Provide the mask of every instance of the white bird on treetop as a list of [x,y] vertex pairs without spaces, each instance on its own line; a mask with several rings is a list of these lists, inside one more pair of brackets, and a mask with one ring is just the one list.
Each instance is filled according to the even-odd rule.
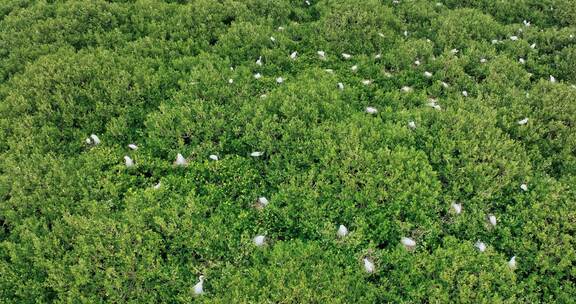
[[161,182],[160,181],[152,187],[154,188],[152,189],[158,190],[156,189],[160,189],[161,185]]
[[317,53],[321,59],[324,59],[325,57],[325,52],[323,51],[317,51]]
[[291,53],[290,58],[294,60],[296,59],[298,54],[297,51],[295,51]]
[[407,237],[402,237],[401,240],[402,245],[407,249],[412,249],[416,246],[416,242],[412,239]]
[[520,188],[524,191],[528,191],[528,186],[524,183],[522,184],[521,184]]
[[101,142],[98,136],[94,134],[91,134],[90,137],[91,138],[94,145],[97,145],[101,143]]
[[265,152],[256,151],[254,153],[253,151],[250,155],[250,156],[255,157],[259,157],[263,155],[264,153]]
[[137,145],[133,144],[129,144],[128,147],[133,150],[137,150],[138,149]]
[[508,261],[508,265],[511,270],[515,270],[517,266],[516,260],[516,256],[514,256]]
[[183,166],[187,165],[187,161],[183,156],[182,154],[178,153],[176,158],[175,165],[179,166]]
[[527,118],[523,118],[525,119],[520,120],[517,122],[519,125],[523,125],[527,124],[529,119]]
[[277,83],[280,84],[284,82],[284,79],[281,77],[277,77],[276,80]]
[[199,281],[198,283],[194,285],[194,291],[195,295],[199,295],[203,294],[203,286],[204,276],[202,275],[199,276]]
[[415,129],[416,127],[416,125],[414,121],[409,121],[408,123],[408,127],[411,129]]
[[425,70],[424,75],[426,78],[431,78],[433,75],[431,72],[426,71]]
[[375,271],[375,267],[372,261],[371,262],[368,258],[364,258],[363,260],[365,271],[368,273],[373,273]]
[[348,234],[348,230],[344,225],[340,225],[338,229],[337,234],[339,237],[343,237],[347,235]]
[[349,59],[353,56],[352,55],[345,53],[343,53],[341,54],[344,59]]
[[259,79],[263,76],[259,73],[255,73],[257,74],[254,74],[254,78],[257,79]]
[[269,203],[268,199],[267,198],[262,196],[257,199],[258,206],[262,208],[267,206]]
[[481,242],[482,241],[478,241],[475,243],[475,247],[481,252],[484,252],[486,250],[486,246],[485,243]]
[[126,167],[130,167],[134,166],[134,163],[132,159],[128,156],[124,156],[125,163]]
[[211,160],[218,161],[219,159],[217,155],[211,154],[213,155],[209,155],[209,157]]
[[495,215],[491,214],[488,215],[488,220],[490,224],[494,227],[496,226],[497,222]]
[[261,56],[257,59],[256,63],[257,65],[262,66],[262,60],[261,62],[262,57]]
[[454,211],[456,214],[460,214],[462,210],[462,205],[458,203],[453,203],[451,206]]
[[372,107],[366,107],[365,110],[368,114],[374,114],[378,113],[378,110],[376,108]]
[[337,85],[340,90],[343,90],[344,88],[344,87],[343,83],[339,82]]
[[264,245],[265,241],[265,236],[261,235],[256,236],[253,240],[253,241],[256,246],[260,246]]

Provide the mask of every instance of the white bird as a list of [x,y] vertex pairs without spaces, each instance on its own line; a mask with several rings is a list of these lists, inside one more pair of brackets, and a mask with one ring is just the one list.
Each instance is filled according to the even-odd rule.
[[90,137],[91,138],[94,145],[97,145],[101,143],[101,142],[98,136],[94,134],[91,134]]
[[317,51],[317,53],[321,59],[325,59],[325,52],[323,51]]
[[408,32],[406,29],[403,33],[406,38],[408,36]]
[[261,56],[257,59],[256,63],[257,65],[262,66],[262,60],[261,62],[262,57]]
[[137,145],[133,144],[129,144],[128,147],[133,150],[137,150],[138,149]]
[[496,39],[492,39],[494,40],[491,40],[492,45],[493,44],[497,44],[499,41]]
[[374,58],[375,59],[379,59],[383,56],[381,55],[383,54],[379,53],[375,55]]
[[194,285],[194,291],[195,295],[199,295],[203,294],[203,286],[204,276],[202,275],[199,276],[199,281],[198,283]]
[[233,79],[229,79],[228,82],[230,84],[232,84],[234,82]]
[[418,60],[415,60],[414,64],[417,66],[418,66],[422,63]]
[[268,199],[265,197],[259,197],[257,200],[258,206],[264,208],[262,207],[266,207],[269,203]]
[[372,80],[362,80],[362,84],[366,85],[370,85],[372,82]]
[[281,77],[277,77],[276,80],[277,83],[280,84],[284,82],[284,79]]
[[285,28],[281,26],[279,26],[278,29],[278,31],[283,31]]
[[536,43],[534,43],[530,45],[531,49],[535,49],[536,47]]
[[522,64],[525,64],[526,62],[524,58],[519,58],[519,62]]
[[521,184],[520,188],[524,191],[528,191],[528,186],[524,183],[522,184]]
[[89,136],[88,139],[87,137],[85,141],[86,143],[87,144],[91,144],[92,142],[92,141]]
[[353,72],[357,71],[358,66],[356,65],[355,65],[351,67],[351,69]]
[[255,157],[259,157],[263,155],[264,153],[265,152],[256,151],[254,153],[253,151],[250,155],[250,156]]
[[379,32],[378,34],[379,36],[384,38],[385,36],[383,33]]
[[274,42],[277,40],[272,36],[271,35],[270,39],[273,43]]
[[462,90],[462,94],[464,97],[468,97],[468,93],[465,89],[463,92]]
[[516,260],[516,256],[514,256],[508,261],[508,265],[511,270],[515,270],[517,266]]
[[344,237],[348,234],[348,230],[344,225],[340,225],[337,231],[337,235],[340,237]]
[[309,6],[312,4],[307,0],[304,2]]
[[523,20],[523,24],[527,27],[531,26],[531,23],[529,21],[525,20]]
[[403,86],[401,89],[402,92],[411,92],[412,90],[412,88],[408,86]]
[[480,63],[486,63],[487,61],[487,59],[483,58],[481,58],[480,61]]
[[267,94],[264,94],[260,95],[260,98],[266,98],[267,96]]
[[519,125],[523,125],[527,124],[529,119],[527,118],[523,118],[525,119],[520,120],[517,122]]
[[486,250],[486,246],[485,243],[481,242],[482,241],[478,241],[475,243],[475,247],[481,252],[484,252]]
[[365,110],[368,114],[374,114],[378,113],[378,110],[376,108],[372,107],[366,107]]
[[448,88],[449,86],[449,84],[443,81],[442,80],[441,84],[444,88]]
[[462,205],[458,203],[452,203],[452,205],[451,206],[454,211],[457,215],[461,213],[462,211]]
[[211,154],[213,155],[209,155],[209,157],[211,160],[218,161],[219,159],[217,155]]
[[290,57],[293,61],[294,60],[296,59],[298,54],[297,51],[295,51],[291,53]]
[[257,74],[254,74],[254,78],[257,79],[259,79],[263,76],[259,73],[255,73]]
[[265,236],[261,235],[257,236],[253,239],[253,241],[256,246],[260,246],[264,245],[265,241]]
[[431,78],[433,75],[431,72],[426,71],[425,70],[424,75],[426,78]]
[[351,58],[352,56],[352,55],[345,53],[343,53],[341,54],[344,59],[346,59],[346,60]]
[[344,88],[344,87],[343,83],[339,82],[337,85],[340,90],[343,90]]
[[456,54],[460,51],[457,49],[452,49],[450,52],[453,54]]
[[156,189],[160,189],[161,185],[161,182],[160,181],[152,187],[154,188],[152,189],[158,190]]
[[402,245],[404,245],[406,249],[413,249],[416,245],[416,243],[413,239],[405,237],[402,237],[401,240]]
[[429,98],[429,100],[427,101],[429,101],[427,105],[431,107],[432,107],[437,110],[441,110],[441,109],[440,105],[437,104],[437,100],[433,98]]
[[518,40],[518,37],[516,36],[510,36],[510,40],[514,41]]
[[488,215],[488,220],[490,224],[494,227],[496,226],[497,222],[495,215],[491,214]]
[[178,153],[176,159],[175,164],[178,166],[183,166],[187,165],[187,161],[183,156],[182,154]]
[[549,79],[551,83],[555,83],[556,82],[556,78],[553,76],[551,74]]
[[368,273],[373,273],[375,271],[375,267],[373,263],[367,258],[365,258],[363,259],[365,271]]
[[130,167],[134,166],[134,163],[132,159],[128,156],[124,156],[125,163],[126,167]]
[[332,74],[334,73],[333,69],[325,69],[326,72]]
[[416,127],[416,125],[414,121],[410,121],[408,124],[408,127],[411,129],[415,129]]

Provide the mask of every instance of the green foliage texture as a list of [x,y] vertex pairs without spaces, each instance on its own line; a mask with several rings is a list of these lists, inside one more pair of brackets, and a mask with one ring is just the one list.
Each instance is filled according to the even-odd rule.
[[[575,303],[576,293],[576,1],[572,0],[399,0],[239,0],[119,1],[1,0],[0,5],[0,303]],[[193,287],[202,273],[206,278],[203,295],[195,297]],[[363,269],[362,258],[372,259],[377,270],[369,275]],[[413,251],[404,249],[399,240],[411,236],[417,244]],[[178,152],[190,161],[186,168],[172,165]],[[257,248],[251,239],[258,234],[268,237],[265,245]],[[335,234],[340,223],[348,227],[350,234],[342,239]],[[271,201],[263,210],[253,206],[260,195]],[[94,133],[103,141],[94,147],[84,140]],[[486,214],[495,214],[498,221],[494,228],[487,223]],[[453,203],[461,203],[464,211],[457,215],[450,209]],[[509,269],[507,261],[517,255],[517,270]],[[480,239],[488,245],[483,253],[473,245]],[[134,159],[134,167],[124,166],[124,154]],[[379,110],[375,115],[364,112],[369,105]],[[250,157],[252,151],[264,151],[262,157]],[[441,109],[428,106],[433,97]],[[353,55],[347,61],[340,53]]]

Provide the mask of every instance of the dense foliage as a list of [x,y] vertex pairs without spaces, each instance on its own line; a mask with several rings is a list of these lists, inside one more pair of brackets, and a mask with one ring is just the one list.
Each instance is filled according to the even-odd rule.
[[[2,0],[0,8],[0,303],[384,303],[569,303],[576,298],[576,28],[576,0],[468,0],[414,1],[301,0],[63,1]],[[202,273],[206,278],[203,295],[195,296],[193,287]],[[417,245],[410,251],[399,242],[403,236],[414,239]],[[187,167],[172,164],[179,152],[189,161]],[[375,272],[365,272],[363,258],[373,260]],[[267,237],[264,247],[252,243],[256,234]],[[351,232],[343,238],[335,233],[341,223]],[[263,209],[254,206],[261,195],[270,201]],[[92,133],[99,137],[101,144],[85,142]],[[518,257],[516,270],[507,265],[512,255]],[[474,245],[482,240],[488,249],[481,253]],[[496,215],[496,227],[487,221],[487,214]],[[125,166],[124,155],[133,159],[135,166]],[[459,215],[451,205],[457,202],[463,207]],[[366,114],[365,107],[374,107],[378,113]],[[254,151],[264,152],[260,157],[249,156]]]

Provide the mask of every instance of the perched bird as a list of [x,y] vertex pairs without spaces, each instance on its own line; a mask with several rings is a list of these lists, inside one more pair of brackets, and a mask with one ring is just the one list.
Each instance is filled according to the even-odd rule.
[[229,84],[233,84],[234,80],[233,79],[229,79],[228,82]]
[[88,139],[87,137],[85,141],[86,143],[87,144],[91,144],[92,142],[92,141],[89,136]]
[[343,90],[344,88],[344,87],[343,83],[339,82],[337,85],[340,90]]
[[203,285],[204,277],[205,276],[201,275],[199,277],[199,282],[195,285],[194,286],[194,291],[195,295],[199,295],[203,294]]
[[373,273],[375,271],[375,267],[372,261],[371,261],[367,258],[365,258],[363,259],[365,271],[368,273]]
[[337,234],[340,237],[344,237],[348,234],[348,230],[344,225],[340,225],[338,229]]
[[492,45],[493,44],[496,44],[500,42],[496,39],[495,39],[491,40]]
[[137,145],[133,144],[129,144],[128,147],[133,150],[137,150],[138,149]]
[[134,166],[134,163],[132,159],[128,156],[124,156],[125,163],[126,167],[130,167]]
[[317,51],[317,53],[321,59],[325,59],[325,52],[323,51]]
[[346,60],[351,58],[352,56],[352,55],[345,53],[343,53],[341,54],[344,59],[346,59]]
[[510,40],[514,41],[518,40],[518,37],[516,36],[510,36]]
[[380,32],[379,32],[378,35],[383,38],[386,36],[382,33]]
[[277,40],[272,36],[271,35],[270,39],[273,43],[274,42]]
[[160,189],[161,185],[161,182],[159,182],[153,186],[153,189],[157,190]]
[[416,243],[413,239],[405,237],[402,237],[401,239],[401,243],[405,248],[409,250],[413,249],[416,245]]
[[452,203],[452,205],[451,206],[454,211],[457,215],[461,213],[462,211],[462,205],[458,203]]
[[278,31],[283,31],[285,28],[281,26],[279,26],[278,29]]
[[256,63],[257,65],[262,66],[262,60],[261,62],[262,57],[261,56],[257,59]]
[[556,78],[554,76],[550,75],[549,79],[551,83],[555,83],[556,82]]
[[269,203],[268,199],[267,198],[262,196],[257,199],[257,207],[262,208],[266,207]]
[[527,118],[523,118],[525,119],[520,120],[517,122],[519,125],[523,125],[527,124],[529,119]]
[[209,155],[209,157],[211,160],[218,161],[219,159],[217,155],[211,154],[213,155]]
[[426,78],[431,78],[433,75],[431,72],[426,71],[425,70],[424,75]]
[[478,241],[475,243],[475,247],[481,252],[484,252],[486,250],[486,246],[485,243],[481,242],[482,241]]
[[333,69],[325,69],[326,72],[332,74],[334,73]]
[[296,59],[298,54],[297,51],[295,51],[291,53],[290,57],[293,61],[294,60]]
[[531,26],[531,23],[529,21],[525,20],[523,20],[523,24],[527,27]]
[[511,270],[515,270],[517,268],[516,257],[517,256],[513,256],[508,262],[508,265]]
[[412,88],[408,86],[403,86],[401,89],[402,92],[407,92],[405,93],[410,92],[412,91]]
[[420,60],[415,60],[414,64],[417,66],[421,65],[421,64]]
[[378,110],[376,108],[372,107],[366,107],[365,110],[368,114],[377,114],[378,112]]
[[490,213],[487,217],[490,224],[494,227],[496,226],[497,222],[495,215],[491,214]]
[[182,154],[178,153],[175,161],[175,165],[180,166],[186,166],[188,162],[187,161],[183,156]]
[[406,29],[403,33],[406,38],[408,36],[408,32]]
[[520,188],[524,191],[528,191],[528,187],[527,184],[524,183],[520,185]]
[[372,80],[362,80],[362,84],[366,85],[370,85],[372,82]]
[[441,84],[443,88],[449,88],[449,84],[443,81],[442,80]]
[[416,127],[416,125],[414,121],[409,121],[408,123],[408,127],[411,129],[415,129]]
[[379,53],[375,55],[374,58],[375,59],[381,59],[382,55],[383,54]]
[[355,65],[351,67],[351,69],[353,72],[357,71],[358,66],[356,65]]
[[487,59],[483,58],[481,58],[480,61],[480,63],[486,63],[487,61]]
[[91,138],[94,145],[97,145],[101,143],[101,142],[98,136],[94,134],[91,134],[90,137]]
[[256,236],[253,240],[253,241],[256,246],[260,246],[264,245],[265,241],[265,236],[261,235]]
[[525,64],[526,62],[524,58],[519,58],[519,62],[522,64]]
[[463,92],[462,90],[462,94],[464,97],[468,97],[468,93],[465,89]]
[[535,49],[536,47],[536,43],[534,43],[530,45],[531,49]]
[[254,74],[254,78],[257,79],[259,79],[263,76],[259,73],[255,73],[257,74]]
[[259,157],[263,155],[264,153],[265,152],[256,151],[254,153],[253,151],[250,155],[250,156],[255,157]]
[[284,79],[281,77],[277,77],[276,80],[277,83],[280,84],[284,82]]
[[437,100],[433,98],[429,98],[428,101],[427,105],[437,110],[441,110],[441,108],[439,104],[437,104]]

